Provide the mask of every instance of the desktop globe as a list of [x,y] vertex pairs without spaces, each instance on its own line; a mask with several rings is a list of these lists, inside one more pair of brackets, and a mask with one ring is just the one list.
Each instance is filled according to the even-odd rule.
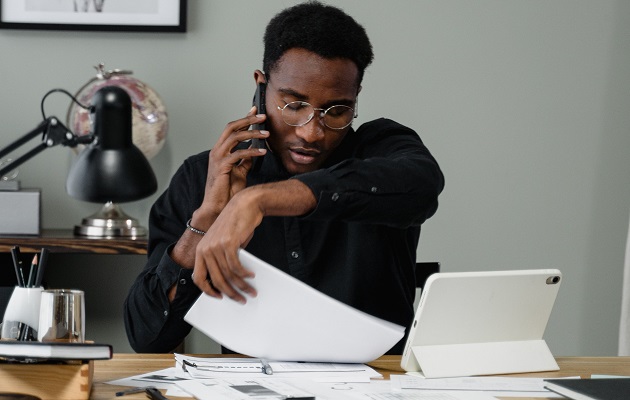
[[[90,105],[94,94],[100,89],[106,86],[117,86],[125,89],[131,98],[132,104],[132,141],[140,149],[147,159],[154,157],[162,148],[166,139],[168,127],[168,119],[165,106],[159,95],[147,84],[131,76],[132,72],[128,70],[117,70],[103,71],[104,64],[99,64],[96,68],[97,74],[78,91],[75,96],[81,104]],[[88,135],[92,130],[89,111],[73,102],[68,110],[67,119],[67,127],[78,136]],[[82,151],[82,146],[77,146],[78,151]]]

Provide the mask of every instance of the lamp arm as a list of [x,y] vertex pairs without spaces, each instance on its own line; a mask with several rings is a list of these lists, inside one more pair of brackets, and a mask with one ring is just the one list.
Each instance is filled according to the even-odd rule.
[[37,127],[32,130],[8,145],[0,151],[0,158],[1,158],[23,145],[25,143],[44,131],[49,123],[49,120],[43,120]]
[[86,144],[91,143],[94,139],[93,135],[78,136],[65,127],[55,116],[47,118],[36,127],[4,148],[0,150],[0,158],[13,151],[32,139],[42,132],[42,142],[18,158],[0,168],[0,177],[12,170],[46,149],[60,144],[64,146],[75,147],[79,144]]

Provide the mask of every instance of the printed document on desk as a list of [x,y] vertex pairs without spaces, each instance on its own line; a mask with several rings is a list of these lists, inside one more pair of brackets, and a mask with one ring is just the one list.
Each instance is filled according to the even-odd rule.
[[454,391],[427,391],[411,390],[394,392],[387,381],[378,381],[362,384],[339,384],[325,385],[317,382],[292,379],[283,380],[266,378],[258,379],[213,379],[182,381],[177,383],[178,387],[200,400],[286,400],[290,399],[329,400],[496,400],[496,398],[488,394],[480,392]]
[[355,309],[324,294],[240,249],[239,258],[243,266],[256,273],[249,283],[259,292],[255,299],[246,295],[247,303],[243,305],[228,298],[218,299],[202,294],[185,316],[186,321],[214,340],[232,350],[249,356],[271,360],[350,363],[364,363],[380,357],[398,342],[404,335],[404,327],[375,317]]

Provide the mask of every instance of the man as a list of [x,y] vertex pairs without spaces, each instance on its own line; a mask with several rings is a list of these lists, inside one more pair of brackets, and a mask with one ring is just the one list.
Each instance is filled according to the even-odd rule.
[[[408,327],[412,320],[415,285],[414,269],[421,224],[435,212],[444,181],[438,165],[415,132],[392,121],[381,118],[352,129],[364,70],[373,60],[372,48],[364,29],[340,9],[309,1],[284,10],[270,21],[264,37],[263,71],[255,70],[254,78],[265,94],[267,115],[260,115],[255,107],[245,117],[228,123],[214,147],[186,160],[151,210],[148,263],[133,285],[125,304],[125,324],[132,348],[140,352],[167,352],[178,346],[192,328],[182,318],[202,291],[217,298],[226,297],[243,303],[256,293],[246,280],[253,275],[238,262],[237,251],[240,247],[324,293],[365,312]],[[260,149],[249,145],[251,139],[265,139],[267,148]],[[400,341],[390,352],[401,354],[404,342]],[[247,128],[265,122],[266,130]]]

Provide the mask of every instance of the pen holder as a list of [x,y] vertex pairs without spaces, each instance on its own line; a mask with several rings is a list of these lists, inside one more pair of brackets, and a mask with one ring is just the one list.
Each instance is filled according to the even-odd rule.
[[24,340],[36,338],[39,322],[41,296],[43,289],[42,287],[35,288],[15,287],[5,311],[2,326],[1,335],[1,339]]
[[41,292],[41,307],[39,311],[39,331],[36,339],[42,342],[85,342],[85,307],[84,292],[80,290],[64,289],[51,289]]

